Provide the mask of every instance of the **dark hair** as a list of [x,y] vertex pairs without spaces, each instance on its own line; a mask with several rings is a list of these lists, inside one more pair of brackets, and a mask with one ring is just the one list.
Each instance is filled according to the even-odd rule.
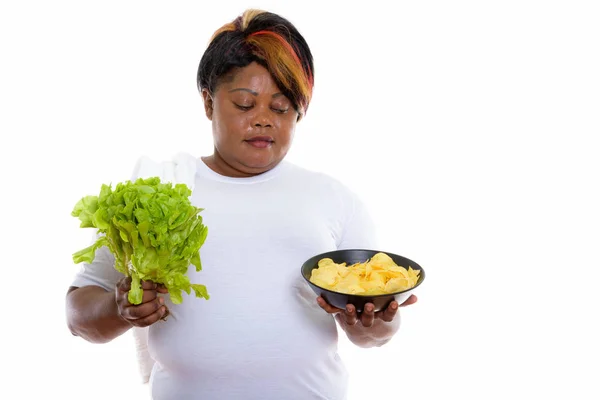
[[305,40],[292,23],[279,15],[261,10],[249,9],[230,23],[226,24],[214,33],[200,62],[197,75],[198,90],[206,89],[213,95],[221,79],[233,69],[247,66],[252,62],[257,62],[269,71],[280,90],[293,104],[300,118],[306,113],[312,94],[313,81],[313,57]]

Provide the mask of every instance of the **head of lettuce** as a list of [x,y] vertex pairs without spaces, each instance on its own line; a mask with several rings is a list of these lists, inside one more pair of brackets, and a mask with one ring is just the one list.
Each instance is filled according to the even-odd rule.
[[192,191],[184,184],[161,183],[158,177],[118,183],[113,191],[109,185],[102,185],[99,196],[87,196],[78,201],[72,212],[72,216],[80,218],[82,228],[97,228],[99,235],[94,244],[73,254],[74,263],[86,262],[90,263],[94,260],[96,249],[106,245],[115,258],[115,269],[132,279],[128,300],[132,304],[141,304],[143,293],[140,280],[149,280],[165,286],[168,290],[173,304],[179,304],[183,300],[181,291],[191,294],[192,289],[197,297],[210,298],[204,285],[190,283],[186,273],[192,263],[198,272],[202,269],[199,251],[207,236],[208,230],[199,214],[203,209],[195,207],[188,201]]

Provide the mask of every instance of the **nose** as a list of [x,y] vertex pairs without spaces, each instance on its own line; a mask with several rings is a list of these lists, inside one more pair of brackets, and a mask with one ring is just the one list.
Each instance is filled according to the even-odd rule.
[[252,124],[255,127],[263,128],[268,127],[272,127],[273,125],[272,117],[269,110],[264,107],[257,107],[255,113],[253,117]]

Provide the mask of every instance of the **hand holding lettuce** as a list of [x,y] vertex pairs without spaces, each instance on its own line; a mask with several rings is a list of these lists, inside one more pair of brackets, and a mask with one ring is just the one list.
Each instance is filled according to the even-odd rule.
[[131,304],[141,304],[143,295],[141,280],[163,284],[167,289],[174,304],[180,304],[183,300],[181,291],[191,294],[192,289],[197,297],[210,298],[204,285],[191,283],[186,275],[189,265],[193,264],[199,272],[202,268],[199,251],[207,236],[208,231],[199,214],[203,209],[191,205],[189,198],[191,191],[185,184],[161,183],[159,178],[140,178],[133,182],[129,181],[118,183],[113,191],[109,185],[102,185],[99,196],[87,196],[78,201],[72,212],[72,216],[80,218],[82,228],[97,228],[100,235],[95,243],[73,254],[74,263],[86,262],[91,263],[94,259],[96,249],[106,245],[115,257],[115,269],[132,279],[128,299]]

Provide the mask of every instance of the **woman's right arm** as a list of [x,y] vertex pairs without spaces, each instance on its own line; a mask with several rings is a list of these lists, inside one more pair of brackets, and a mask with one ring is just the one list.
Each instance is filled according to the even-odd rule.
[[123,278],[116,285],[114,292],[110,292],[99,286],[70,287],[67,294],[66,305],[67,323],[72,335],[79,336],[92,343],[106,343],[121,335],[133,326],[143,327],[148,326],[165,317],[168,311],[164,305],[164,299],[156,293],[167,293],[165,288],[148,281],[142,282],[143,296],[142,303],[138,305],[133,305],[128,301],[127,296],[131,286],[131,278]]
[[66,306],[68,327],[73,335],[79,336],[92,343],[106,343],[117,337],[128,330],[131,326],[126,320],[122,319],[119,315],[114,293],[109,292],[98,286],[85,286],[80,288],[74,287],[70,287],[67,295]]

